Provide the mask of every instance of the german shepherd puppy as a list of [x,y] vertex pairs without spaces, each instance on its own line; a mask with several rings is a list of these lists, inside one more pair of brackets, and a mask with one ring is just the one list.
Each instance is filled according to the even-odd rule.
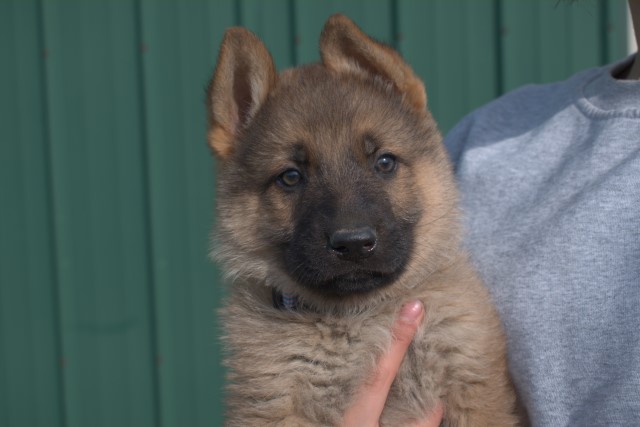
[[277,76],[272,58],[261,41],[246,29],[234,28],[226,32],[208,94],[209,144],[218,160],[217,225],[213,251],[233,284],[222,314],[229,371],[226,422],[227,426],[338,426],[356,390],[375,369],[375,361],[391,342],[391,325],[402,304],[409,299],[423,300],[427,313],[393,385],[380,421],[383,426],[403,426],[428,414],[438,400],[444,401],[446,426],[515,426],[514,395],[505,364],[505,341],[496,312],[460,246],[456,191],[451,167],[434,120],[426,108],[425,87],[396,51],[369,38],[348,18],[335,14],[326,23],[320,38],[321,63],[286,70]]

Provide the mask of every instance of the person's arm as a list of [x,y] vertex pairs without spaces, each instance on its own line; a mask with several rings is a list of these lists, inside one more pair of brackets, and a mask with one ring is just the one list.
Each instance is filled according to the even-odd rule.
[[[406,352],[424,316],[424,306],[418,301],[410,301],[403,306],[393,328],[393,338],[390,350],[381,357],[371,380],[361,387],[354,402],[345,414],[342,425],[344,427],[379,427],[379,419],[385,404],[388,393]],[[430,414],[425,414],[425,418],[409,427],[439,427],[443,414],[443,408],[441,404]]]

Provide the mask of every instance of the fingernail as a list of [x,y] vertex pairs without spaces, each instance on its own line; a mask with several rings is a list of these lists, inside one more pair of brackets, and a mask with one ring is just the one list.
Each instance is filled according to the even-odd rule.
[[402,307],[399,314],[399,318],[402,322],[409,323],[413,323],[417,321],[421,316],[424,310],[423,304],[419,300],[416,300],[405,303]]

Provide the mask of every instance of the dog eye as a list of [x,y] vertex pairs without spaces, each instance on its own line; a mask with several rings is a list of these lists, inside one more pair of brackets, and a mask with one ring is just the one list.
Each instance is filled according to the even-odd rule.
[[298,170],[294,169],[288,169],[278,176],[277,181],[282,185],[286,187],[293,187],[299,184],[302,180],[302,175]]
[[382,154],[376,161],[375,168],[378,172],[386,174],[393,172],[396,168],[397,163],[396,159],[393,155],[389,154]]

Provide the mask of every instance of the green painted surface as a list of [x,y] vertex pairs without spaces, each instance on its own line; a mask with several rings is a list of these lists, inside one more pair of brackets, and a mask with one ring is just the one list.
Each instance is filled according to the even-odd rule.
[[38,7],[35,1],[0,2],[0,51],[4,58],[0,67],[0,175],[0,426],[54,427],[63,425],[63,408],[58,331],[55,255],[53,249],[54,230],[52,226],[46,124],[45,96],[43,81],[43,48],[41,44]]
[[344,13],[352,19],[369,34],[378,40],[390,44],[394,44],[393,29],[394,24],[392,4],[391,0],[347,0],[343,1],[333,0],[320,1],[306,0],[294,0],[293,5],[295,32],[295,50],[298,63],[306,63],[318,61],[320,57],[318,44],[320,32],[324,23],[329,16],[335,13]]
[[157,426],[155,366],[153,362],[152,305],[149,291],[151,287],[148,216],[143,138],[143,123],[138,54],[136,12],[133,2],[123,2],[79,1],[43,2],[43,34],[48,55],[45,72],[51,176],[57,262],[58,298],[60,307],[65,407],[67,426]]
[[593,0],[576,2],[496,0],[225,0],[0,0],[0,139],[0,425],[10,427],[54,426],[213,426],[222,424],[224,372],[221,366],[216,310],[225,291],[218,272],[207,256],[215,200],[214,163],[205,142],[204,90],[210,77],[225,27],[243,24],[257,33],[269,47],[279,69],[318,59],[318,36],[325,19],[334,12],[345,12],[375,38],[397,47],[426,83],[430,107],[445,132],[466,113],[518,85],[564,79],[580,69],[615,60],[626,55],[625,1]]
[[272,0],[268,1],[260,0],[243,0],[239,2],[239,8],[238,25],[250,28],[254,32],[260,37],[267,46],[274,60],[276,66],[279,70],[290,67],[295,65],[294,39],[291,2],[288,0]]
[[217,328],[215,313],[222,292],[213,264],[207,257],[209,245],[208,238],[213,216],[214,183],[212,161],[205,139],[205,88],[212,71],[224,28],[235,24],[233,3],[200,1],[182,2],[148,0],[142,2],[141,12],[143,104],[145,111],[146,158],[148,173],[148,196],[151,231],[151,254],[153,269],[154,314],[159,378],[159,413],[164,426],[204,426],[220,424],[222,409],[222,374],[216,337]]
[[572,75],[576,71],[624,57],[626,50],[625,43],[621,36],[626,35],[626,25],[624,20],[625,2],[617,1],[609,1],[559,2],[555,0],[541,0],[537,1],[504,1],[500,2],[501,22],[501,30],[503,90],[510,90],[527,83],[540,83],[564,79]]
[[414,0],[400,0],[398,13],[400,38],[398,46],[404,56],[422,78],[426,85],[429,107],[443,130],[450,129],[464,114],[498,96],[497,79],[497,49],[495,37],[497,27],[494,1],[484,0],[469,1],[451,0],[437,0],[425,2]]

